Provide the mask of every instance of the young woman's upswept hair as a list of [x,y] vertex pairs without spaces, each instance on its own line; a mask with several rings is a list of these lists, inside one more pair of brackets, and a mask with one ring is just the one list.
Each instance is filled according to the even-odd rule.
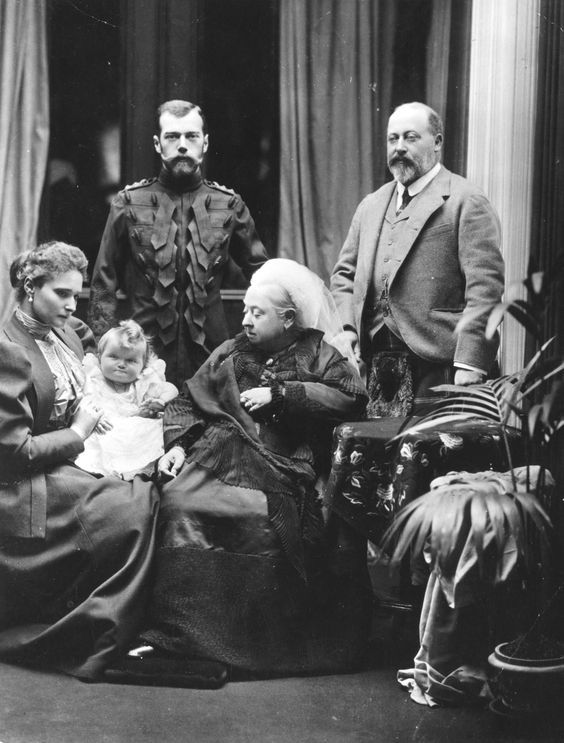
[[72,270],[78,271],[86,280],[88,261],[84,253],[79,248],[60,241],[51,241],[40,245],[19,255],[12,263],[10,267],[10,281],[15,290],[18,301],[22,301],[25,293],[24,284],[28,279],[34,286],[41,287],[47,282],[62,274]]

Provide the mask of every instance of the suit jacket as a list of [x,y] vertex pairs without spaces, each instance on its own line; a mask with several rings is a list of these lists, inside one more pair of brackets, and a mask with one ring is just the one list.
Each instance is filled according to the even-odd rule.
[[[0,536],[44,538],[45,533],[48,490],[45,472],[51,467],[77,455],[84,449],[83,441],[77,433],[69,429],[48,431],[48,424],[55,397],[55,387],[51,370],[36,342],[14,315],[0,333]],[[69,325],[63,330],[56,330],[57,335],[82,359],[83,353],[81,341]]]
[[[398,244],[389,278],[389,306],[403,339],[416,356],[435,363],[462,362],[488,371],[494,364],[499,339],[486,340],[484,333],[487,316],[474,321],[458,334],[454,333],[456,325],[465,312],[500,301],[504,284],[504,265],[500,250],[501,235],[499,220],[492,206],[482,192],[466,180],[442,167],[438,174],[412,202],[401,240]],[[395,197],[396,183],[390,182],[365,198],[358,207],[331,278],[331,288],[345,327],[357,331],[361,344],[361,354],[365,358],[369,351],[363,319],[373,280],[376,252],[383,223],[391,198]]]

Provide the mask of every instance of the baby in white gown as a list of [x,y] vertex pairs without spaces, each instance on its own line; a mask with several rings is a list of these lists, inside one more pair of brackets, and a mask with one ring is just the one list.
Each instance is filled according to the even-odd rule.
[[139,325],[131,319],[108,331],[100,338],[97,355],[87,353],[83,363],[86,376],[84,394],[92,399],[104,412],[104,418],[111,426],[111,430],[104,432],[95,431],[85,441],[85,450],[75,460],[79,467],[93,473],[118,475],[124,479],[132,479],[133,475],[164,454],[163,440],[162,413],[165,403],[178,395],[178,388],[165,380],[165,363],[152,352],[149,342]]

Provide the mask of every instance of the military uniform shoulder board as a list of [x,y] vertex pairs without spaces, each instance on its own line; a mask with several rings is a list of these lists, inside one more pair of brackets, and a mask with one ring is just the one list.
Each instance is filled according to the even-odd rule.
[[232,196],[236,195],[234,190],[225,186],[219,184],[213,181],[205,180],[206,185],[210,187],[223,192]]
[[124,187],[124,190],[130,190],[143,187],[151,184],[158,179],[155,177],[148,179],[146,178],[139,181],[132,183],[134,184],[129,184]]

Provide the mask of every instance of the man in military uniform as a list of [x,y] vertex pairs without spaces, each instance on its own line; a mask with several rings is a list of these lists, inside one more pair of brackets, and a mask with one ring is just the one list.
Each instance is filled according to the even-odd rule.
[[157,126],[153,141],[162,163],[159,176],[127,187],[117,195],[112,204],[92,277],[89,310],[89,323],[97,338],[117,321],[117,291],[122,290],[126,296],[123,314],[136,320],[152,338],[155,351],[167,363],[167,378],[178,386],[195,372],[213,349],[228,337],[228,329],[220,294],[221,285],[229,263],[233,258],[247,279],[269,258],[256,232],[254,222],[244,201],[231,190],[202,178],[201,166],[209,144],[204,115],[199,107],[187,101],[173,100],[163,103],[157,110]]

